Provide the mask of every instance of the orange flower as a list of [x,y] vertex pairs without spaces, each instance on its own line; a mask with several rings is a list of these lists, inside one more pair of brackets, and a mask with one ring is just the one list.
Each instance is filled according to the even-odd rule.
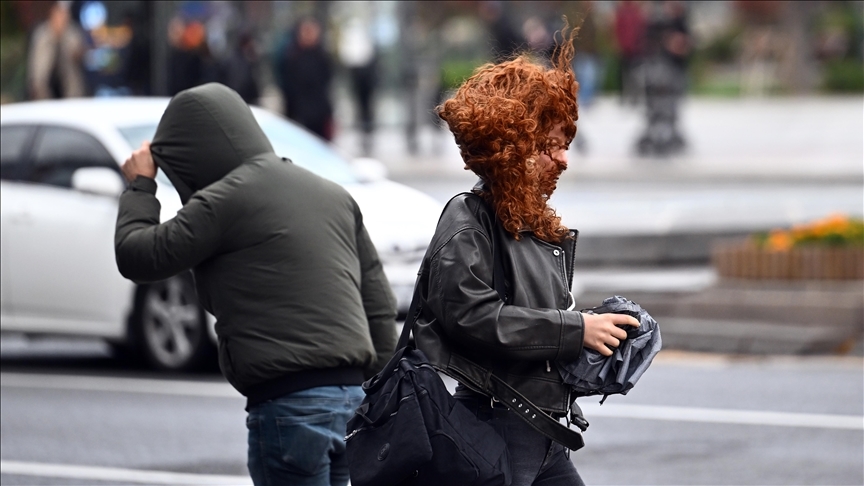
[[789,230],[775,229],[768,233],[754,234],[752,240],[758,246],[773,251],[785,251],[794,246],[810,244],[819,244],[844,245],[849,244],[860,245],[864,244],[864,220],[837,213],[834,213],[824,218],[807,223],[793,225]]
[[788,251],[793,245],[794,241],[791,235],[787,232],[780,230],[775,230],[770,233],[767,242],[767,248],[772,251]]

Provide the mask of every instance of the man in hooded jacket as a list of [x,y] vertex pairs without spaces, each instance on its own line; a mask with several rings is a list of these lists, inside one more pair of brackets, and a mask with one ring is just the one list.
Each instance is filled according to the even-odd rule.
[[[395,344],[395,301],[374,247],[366,231],[358,205],[341,186],[317,176],[276,155],[249,108],[235,91],[213,82],[178,93],[167,106],[151,145],[145,143],[125,163],[122,170],[130,185],[121,197],[115,237],[116,261],[123,276],[139,282],[158,281],[192,269],[201,305],[216,317],[220,368],[227,379],[247,400],[249,438],[248,465],[254,484],[343,485],[349,482],[343,438],[347,421],[364,396],[359,385],[390,358]],[[157,166],[168,176],[185,204],[173,219],[160,224],[155,179]]]

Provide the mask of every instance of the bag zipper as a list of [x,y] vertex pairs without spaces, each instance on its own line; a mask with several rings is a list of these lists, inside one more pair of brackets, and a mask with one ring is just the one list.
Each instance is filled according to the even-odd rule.
[[[369,426],[365,426],[354,430],[343,438],[343,441],[347,442],[347,441],[360,432],[373,428],[370,424]],[[404,401],[409,399],[414,395],[409,395],[399,399],[399,403],[405,402]],[[397,411],[391,414],[390,413],[390,418],[398,413],[398,406]]]

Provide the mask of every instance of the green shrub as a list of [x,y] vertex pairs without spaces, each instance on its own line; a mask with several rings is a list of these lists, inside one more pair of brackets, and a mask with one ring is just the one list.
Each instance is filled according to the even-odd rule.
[[824,67],[823,78],[823,89],[830,92],[853,93],[860,93],[864,92],[864,64],[858,60],[854,59],[836,59],[826,62]]

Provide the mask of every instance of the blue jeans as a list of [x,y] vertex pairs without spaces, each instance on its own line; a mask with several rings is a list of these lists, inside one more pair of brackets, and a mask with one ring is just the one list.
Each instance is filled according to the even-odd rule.
[[346,486],[349,480],[349,475],[344,438],[347,422],[362,401],[364,394],[360,386],[322,386],[293,393],[254,406],[249,409],[247,418],[248,438],[248,468],[255,486],[295,485],[302,486]]
[[478,419],[491,425],[504,439],[507,445],[511,470],[512,481],[510,486],[584,486],[585,484],[567,455],[565,447],[539,433],[514,413],[499,405],[490,408],[489,398],[464,397],[457,394],[457,399],[476,415]]

